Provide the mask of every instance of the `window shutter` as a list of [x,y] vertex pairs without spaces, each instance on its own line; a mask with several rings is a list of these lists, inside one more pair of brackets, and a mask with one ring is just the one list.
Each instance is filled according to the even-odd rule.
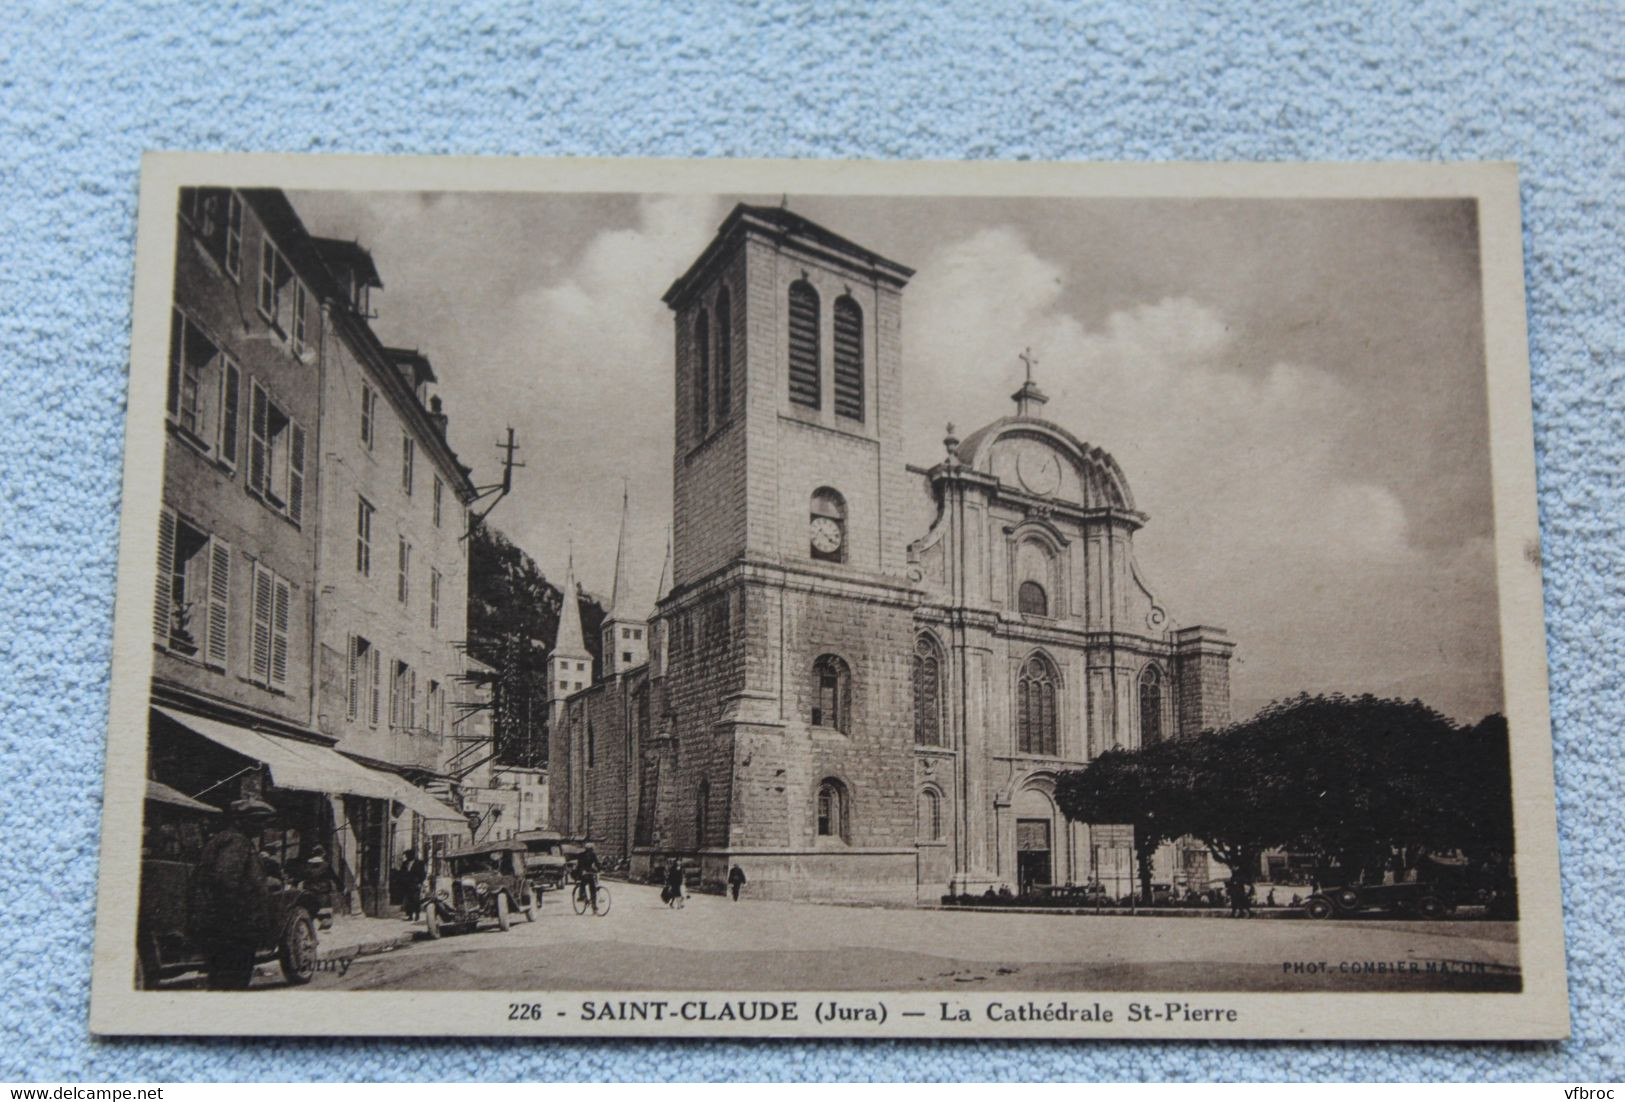
[[262,240],[260,279],[259,283],[258,308],[271,320],[275,321],[276,293],[276,282],[275,267],[277,260],[276,250],[268,238]]
[[304,491],[305,439],[305,430],[296,423],[291,423],[288,457],[289,468],[288,477],[288,517],[298,524],[302,519],[302,508]]
[[173,570],[176,530],[176,519],[174,513],[166,509],[160,512],[158,543],[158,557],[153,626],[155,641],[161,645],[167,645],[169,640],[173,601],[171,583]]
[[415,669],[408,672],[407,692],[405,704],[405,727],[416,727],[415,707],[416,703],[416,680]]
[[370,651],[369,674],[370,697],[369,710],[369,725],[376,727],[379,719],[380,699],[381,659],[378,649],[375,645]]
[[346,707],[347,718],[353,720],[357,718],[359,703],[359,695],[357,637],[351,634],[348,638],[348,657]]
[[168,383],[166,402],[166,410],[170,416],[178,416],[179,412],[184,332],[185,319],[179,310],[172,310],[172,325],[170,337]]
[[228,656],[231,549],[229,543],[212,537],[209,550],[210,556],[206,656],[207,663],[221,669],[226,668]]
[[272,608],[274,601],[274,576],[257,562],[254,567],[253,590],[252,677],[263,684],[269,684],[271,669],[272,632]]
[[240,368],[228,358],[222,357],[221,394],[220,402],[219,457],[226,464],[234,467],[237,461],[238,443],[238,417],[240,397]]
[[268,432],[268,401],[265,390],[255,381],[251,389],[250,434],[250,445],[248,471],[248,486],[257,493],[265,494],[267,483],[269,447]]
[[834,405],[838,415],[861,421],[864,417],[864,369],[863,324],[861,309],[850,297],[843,296],[836,301],[833,313],[834,370]]
[[282,687],[287,684],[288,636],[290,615],[291,593],[289,584],[281,578],[274,578],[274,606],[273,610],[270,682],[273,686]]
[[789,395],[792,402],[815,409],[821,406],[819,312],[819,296],[809,283],[797,281],[789,289],[788,316],[789,337],[788,348],[789,370]]

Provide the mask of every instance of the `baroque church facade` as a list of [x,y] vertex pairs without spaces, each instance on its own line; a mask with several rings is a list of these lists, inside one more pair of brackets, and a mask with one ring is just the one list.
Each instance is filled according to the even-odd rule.
[[[654,614],[623,607],[627,588],[620,556],[597,676],[568,613],[554,651],[549,746],[554,826],[593,838],[637,875],[676,852],[697,860],[708,883],[740,864],[758,896],[889,901],[933,900],[946,893],[1099,881],[1126,893],[1134,876],[1129,828],[1068,823],[1054,805],[1054,778],[1109,749],[1192,735],[1229,720],[1229,641],[1218,628],[1175,627],[1136,567],[1132,539],[1146,521],[1113,457],[1042,417],[1045,396],[1031,378],[1015,393],[1013,413],[958,440],[950,430],[941,460],[924,468],[902,455],[901,295],[914,272],[785,209],[739,205],[665,297],[675,321],[674,517],[666,568]],[[1194,884],[1207,878],[1205,854],[1171,845],[1158,855],[1158,879]]]

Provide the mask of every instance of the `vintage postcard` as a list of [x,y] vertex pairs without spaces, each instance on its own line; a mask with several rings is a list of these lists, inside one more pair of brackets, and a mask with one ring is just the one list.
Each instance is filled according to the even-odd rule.
[[610,161],[152,155],[141,186],[119,586],[91,1026],[97,1033],[1025,1038],[1560,1038],[1568,1033],[1515,168],[1509,165],[1155,166]]

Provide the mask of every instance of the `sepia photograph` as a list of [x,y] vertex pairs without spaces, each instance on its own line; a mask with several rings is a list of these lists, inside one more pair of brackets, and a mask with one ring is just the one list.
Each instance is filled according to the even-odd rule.
[[92,1028],[105,1033],[1078,1037],[1563,1037],[1567,1026],[1516,177],[1512,166],[876,165],[152,155],[143,174]]

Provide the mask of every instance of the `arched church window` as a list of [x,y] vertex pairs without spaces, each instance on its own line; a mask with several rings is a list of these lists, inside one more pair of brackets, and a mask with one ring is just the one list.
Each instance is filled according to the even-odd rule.
[[920,791],[917,809],[917,838],[923,841],[939,841],[942,837],[941,808],[941,797],[934,789],[926,788]]
[[813,669],[814,702],[811,713],[811,725],[846,732],[849,728],[850,714],[850,672],[846,662],[837,655],[824,654],[815,661]]
[[820,358],[820,299],[815,289],[804,279],[791,284],[788,294],[788,329],[789,398],[793,403],[818,410],[821,405]]
[[724,287],[718,293],[715,304],[717,333],[716,338],[715,402],[717,421],[719,425],[727,420],[731,411],[732,325],[730,295]]
[[1017,706],[1018,748],[1021,753],[1052,755],[1057,751],[1057,676],[1051,663],[1043,655],[1034,655],[1022,666],[1017,687]]
[[694,411],[697,434],[702,437],[709,431],[710,405],[710,320],[707,311],[701,309],[695,323],[696,352],[694,382]]
[[708,780],[702,780],[697,788],[695,812],[695,848],[703,848],[707,845],[709,832],[708,827],[708,819],[710,796],[710,785]]
[[1040,583],[1029,580],[1021,583],[1018,589],[1018,609],[1022,615],[1049,616],[1049,606],[1046,591]]
[[816,559],[833,562],[846,562],[846,508],[843,495],[828,487],[821,487],[811,495],[809,506],[809,526],[810,556]]
[[864,420],[864,355],[862,310],[854,299],[844,294],[836,300],[833,312],[834,373],[833,378],[835,411],[838,415],[860,421]]
[[939,648],[929,636],[922,635],[917,640],[914,655],[913,683],[915,740],[917,745],[943,746],[942,662]]
[[1142,673],[1139,682],[1140,733],[1142,746],[1149,745],[1160,740],[1162,736],[1162,679],[1159,669],[1154,665],[1148,665]]
[[818,787],[815,810],[815,831],[817,837],[839,839],[845,841],[849,839],[849,814],[847,794],[844,785],[834,778],[826,778]]

